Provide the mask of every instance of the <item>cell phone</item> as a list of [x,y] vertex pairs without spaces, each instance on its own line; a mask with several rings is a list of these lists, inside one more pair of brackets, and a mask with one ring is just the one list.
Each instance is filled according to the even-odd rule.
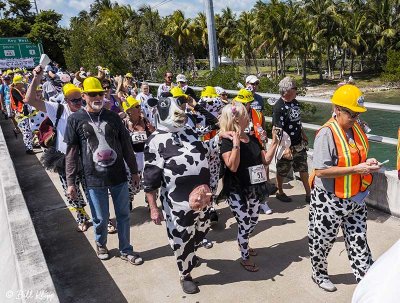
[[380,166],[380,167],[389,162],[389,160],[386,160],[382,162],[378,162],[378,166]]

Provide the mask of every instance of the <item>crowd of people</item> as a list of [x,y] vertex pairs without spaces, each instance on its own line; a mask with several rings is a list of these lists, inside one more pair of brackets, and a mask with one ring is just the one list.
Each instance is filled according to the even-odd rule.
[[[257,92],[260,81],[255,75],[248,75],[245,86],[231,99],[222,87],[205,86],[199,97],[189,85],[185,75],[166,72],[155,96],[151,95],[149,84],[145,82],[138,84],[130,72],[123,76],[110,77],[109,70],[99,67],[96,76],[82,69],[74,73],[61,72],[54,64],[44,67],[38,66],[30,72],[18,69],[4,72],[1,79],[0,102],[3,116],[13,122],[15,137],[22,135],[27,154],[35,154],[34,149],[40,144],[45,147],[40,160],[45,168],[58,173],[68,205],[76,213],[77,231],[85,232],[93,224],[97,254],[102,261],[108,259],[107,234],[118,232],[120,259],[138,266],[145,261],[132,247],[130,237],[130,212],[134,207],[134,199],[139,192],[144,191],[151,219],[156,225],[165,220],[168,239],[175,256],[183,292],[191,294],[200,291],[191,276],[192,270],[201,263],[195,252],[199,247],[212,248],[212,241],[206,237],[211,224],[218,224],[218,215],[214,207],[219,201],[227,201],[238,227],[237,238],[240,263],[244,270],[255,272],[259,270],[254,258],[259,253],[248,243],[261,213],[272,214],[267,197],[276,194],[276,199],[287,203],[293,200],[284,193],[282,183],[290,171],[299,172],[305,191],[305,202],[309,203],[309,229],[308,233],[313,282],[326,291],[336,291],[327,271],[327,257],[341,226],[352,269],[357,281],[361,280],[373,263],[366,236],[366,211],[365,200],[373,173],[380,167],[375,159],[367,157],[369,145],[359,114],[366,111],[361,91],[354,84],[345,84],[337,89],[332,97],[333,113],[327,113],[327,122],[318,132],[314,144],[313,171],[310,177],[307,161],[308,139],[302,126],[300,104],[296,99],[297,89],[295,80],[287,76],[279,82],[280,97],[274,105],[272,131],[268,140],[266,123],[263,115],[264,100]],[[47,144],[40,140],[45,122],[53,126],[55,142]],[[271,182],[268,166],[276,158],[276,184]],[[109,194],[112,198],[116,221],[110,219]],[[88,203],[90,208],[91,219],[84,208]]]

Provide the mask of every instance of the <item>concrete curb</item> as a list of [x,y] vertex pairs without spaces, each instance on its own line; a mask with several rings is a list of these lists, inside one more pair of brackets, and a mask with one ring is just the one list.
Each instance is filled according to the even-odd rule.
[[2,254],[0,261],[1,274],[0,275],[0,302],[59,302],[59,300],[36,233],[34,226],[19,184],[1,127],[0,128],[0,219],[2,223],[0,226],[0,250]]

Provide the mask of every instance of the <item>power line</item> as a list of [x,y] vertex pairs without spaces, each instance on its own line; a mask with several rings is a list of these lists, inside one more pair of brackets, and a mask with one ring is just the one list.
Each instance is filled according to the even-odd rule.
[[154,9],[155,9],[167,3],[173,1],[171,0],[164,0],[162,1],[157,4],[156,4],[151,8]]

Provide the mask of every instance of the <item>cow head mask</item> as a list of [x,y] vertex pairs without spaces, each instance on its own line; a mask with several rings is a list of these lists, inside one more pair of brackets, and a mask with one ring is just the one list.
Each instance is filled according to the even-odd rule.
[[150,107],[156,107],[157,111],[156,120],[157,118],[157,128],[161,130],[172,132],[176,132],[184,127],[187,121],[187,117],[184,110],[179,107],[185,102],[178,98],[168,97],[160,97],[158,100],[154,98],[150,98],[147,102]]

